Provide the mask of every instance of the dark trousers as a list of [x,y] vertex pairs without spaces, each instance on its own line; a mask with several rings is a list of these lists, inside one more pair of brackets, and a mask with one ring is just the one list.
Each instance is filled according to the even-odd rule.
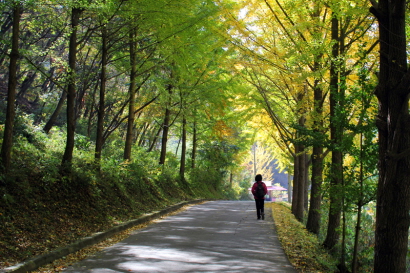
[[260,218],[263,213],[264,215],[264,199],[255,199],[257,214],[258,219]]

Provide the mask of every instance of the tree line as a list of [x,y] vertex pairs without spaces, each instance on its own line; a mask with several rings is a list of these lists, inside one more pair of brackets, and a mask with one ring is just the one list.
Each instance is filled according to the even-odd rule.
[[[312,233],[323,237],[323,246],[339,255],[341,271],[359,272],[361,268],[359,253],[365,246],[361,234],[365,207],[376,202],[375,239],[364,242],[370,247],[374,243],[374,272],[405,272],[409,222],[409,199],[408,74],[406,34],[406,1],[282,1],[208,1],[190,0],[174,2],[162,1],[91,0],[87,1],[0,1],[3,12],[0,35],[0,67],[2,97],[7,98],[1,156],[5,174],[12,169],[13,130],[17,110],[32,114],[33,122],[49,134],[54,126],[65,127],[66,133],[65,148],[61,155],[59,171],[63,176],[70,174],[78,135],[86,136],[94,142],[94,167],[98,170],[102,159],[111,157],[103,152],[107,143],[120,143],[123,161],[132,161],[133,149],[140,147],[147,152],[157,151],[159,165],[164,166],[169,158],[167,147],[171,138],[178,139],[178,173],[183,182],[187,167],[196,168],[199,144],[209,152],[201,155],[211,162],[220,162],[221,173],[238,171],[233,162],[240,162],[241,151],[257,137],[270,147],[283,168],[293,175],[292,212]],[[348,247],[349,224],[353,226],[353,245]],[[252,126],[257,133],[246,134],[246,126]],[[352,255],[345,253],[350,247]]]
[[217,6],[211,1],[187,1],[173,4],[166,1],[153,3],[149,1],[136,4],[128,1],[5,1],[1,3],[4,16],[2,22],[2,53],[3,83],[8,81],[7,106],[2,151],[2,160],[6,173],[10,167],[13,132],[13,123],[16,114],[14,105],[33,114],[36,124],[42,124],[42,129],[48,134],[55,125],[66,125],[66,143],[61,162],[61,173],[70,171],[75,143],[75,134],[79,133],[95,140],[95,161],[97,165],[101,158],[104,145],[116,132],[124,139],[123,160],[131,160],[131,148],[135,143],[146,148],[148,152],[160,146],[159,165],[165,163],[171,127],[179,126],[182,150],[180,174],[184,176],[185,157],[187,144],[186,133],[189,127],[193,137],[191,165],[195,165],[195,159],[198,136],[209,125],[211,130],[217,130],[217,122],[224,123],[224,119],[210,118],[214,111],[220,111],[223,103],[227,104],[228,95],[220,90],[227,90],[231,76],[219,63],[226,53],[222,48],[224,41],[215,34],[219,27],[216,18]]
[[[270,119],[269,125],[263,127],[284,169],[293,174],[292,211],[296,218],[305,223],[309,231],[322,237],[324,246],[339,256],[339,267],[342,272],[361,272],[365,268],[358,257],[374,245],[374,272],[405,272],[409,222],[408,194],[409,190],[407,143],[408,98],[407,77],[408,73],[406,37],[406,24],[408,17],[405,0],[392,2],[384,1],[292,1],[267,0],[263,1],[243,1],[237,11],[225,10],[225,15],[233,26],[226,35],[236,50],[238,56],[233,62],[237,72],[253,91],[252,96]],[[364,243],[362,233],[365,207],[369,208],[376,202],[375,239]],[[351,245],[347,240],[350,233],[354,233]],[[391,224],[392,217],[400,225]]]

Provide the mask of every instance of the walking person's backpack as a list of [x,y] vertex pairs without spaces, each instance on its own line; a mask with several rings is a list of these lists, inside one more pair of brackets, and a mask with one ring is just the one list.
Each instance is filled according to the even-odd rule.
[[259,198],[264,198],[265,194],[265,190],[264,189],[262,181],[261,183],[258,183],[256,190],[256,197]]

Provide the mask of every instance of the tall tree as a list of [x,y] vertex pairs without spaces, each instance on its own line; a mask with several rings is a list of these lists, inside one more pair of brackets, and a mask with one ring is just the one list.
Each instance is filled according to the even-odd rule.
[[[301,143],[294,143],[295,149],[294,170],[293,189],[292,208],[292,212],[298,220],[302,222],[304,217],[305,207],[305,198],[308,198],[305,195],[305,191],[307,180],[306,174],[307,170],[305,145]],[[297,125],[304,127],[305,118],[302,113],[302,116],[298,119],[299,124]]]
[[160,165],[164,165],[165,163],[167,150],[167,146],[169,134],[169,128],[171,124],[171,105],[172,91],[173,87],[172,84],[168,84],[166,88],[168,92],[169,98],[165,108],[164,119],[162,125],[162,130],[161,147],[159,163]]
[[10,54],[9,75],[8,87],[7,100],[7,107],[5,127],[1,153],[1,157],[3,166],[5,168],[5,172],[8,172],[11,162],[11,152],[13,140],[13,132],[15,113],[15,102],[17,82],[17,64],[19,57],[19,35],[20,27],[21,9],[21,5],[20,1],[12,1],[13,5],[13,23],[12,42],[12,46]]
[[71,29],[69,47],[69,62],[68,60],[69,68],[68,76],[67,95],[67,135],[65,151],[62,160],[63,170],[70,171],[72,160],[74,147],[75,129],[76,124],[75,113],[76,86],[76,67],[77,45],[77,30],[81,14],[83,11],[83,9],[78,7],[73,7],[71,15]]
[[182,181],[185,181],[186,157],[187,143],[187,133],[186,126],[187,122],[185,117],[183,117],[182,124],[182,145],[181,150],[180,169],[179,173]]
[[[320,230],[321,214],[320,210],[322,201],[322,191],[321,189],[323,181],[323,174],[324,150],[323,144],[324,140],[323,136],[325,131],[323,127],[324,123],[323,117],[324,107],[324,101],[323,86],[321,85],[322,79],[319,75],[313,78],[312,90],[313,88],[313,106],[311,119],[313,120],[312,129],[316,139],[312,145],[311,166],[311,184],[310,199],[308,215],[306,226],[307,230],[314,234],[319,235]],[[324,52],[321,50],[319,45],[313,45],[317,48],[314,50],[312,72],[318,72],[322,70],[322,65]],[[321,9],[320,4],[315,4],[312,13],[312,17],[315,19],[321,19]],[[314,24],[314,32],[317,33],[324,33],[323,32],[319,24]]]
[[194,117],[193,128],[192,139],[192,143],[191,160],[191,168],[194,169],[196,164],[196,157],[198,144],[197,127],[196,117]]
[[320,211],[322,199],[322,193],[321,188],[323,180],[323,167],[324,155],[323,150],[324,150],[322,140],[321,142],[323,131],[323,94],[322,87],[315,83],[314,92],[314,112],[317,117],[314,117],[313,130],[315,134],[318,138],[313,145],[311,160],[312,164],[311,177],[311,184],[312,182],[310,197],[310,204],[308,213],[308,217],[306,225],[307,230],[313,233],[318,235],[320,231],[320,224],[321,216]]
[[376,17],[379,23],[380,61],[379,82],[375,92],[379,103],[379,109],[377,119],[377,125],[379,137],[379,178],[377,192],[374,273],[387,272],[391,273],[406,272],[406,256],[408,249],[408,235],[410,220],[409,211],[410,207],[410,121],[408,100],[410,92],[410,73],[408,67],[405,14],[407,9],[405,0],[390,1],[386,0],[373,1],[371,11]]
[[99,93],[99,101],[97,127],[96,141],[95,152],[95,158],[98,162],[101,158],[102,148],[104,139],[103,138],[104,127],[105,109],[105,98],[107,79],[108,50],[108,38],[107,27],[103,21],[103,25],[101,29],[101,60],[100,84]]
[[343,162],[341,142],[341,137],[342,131],[340,119],[337,114],[340,109],[338,106],[340,98],[339,95],[339,79],[338,58],[340,53],[339,48],[339,20],[336,13],[334,13],[331,21],[332,23],[332,39],[334,43],[332,49],[332,56],[330,72],[330,116],[331,120],[330,124],[331,128],[332,154],[330,177],[331,183],[330,204],[328,226],[326,238],[323,244],[326,248],[331,249],[336,245],[339,239],[339,234],[338,229],[340,225],[340,218],[342,209],[341,204],[340,188],[342,183],[343,175],[342,166]]
[[130,58],[130,74],[129,97],[129,102],[128,119],[126,137],[124,152],[124,160],[131,160],[131,148],[134,136],[133,132],[134,132],[135,108],[136,87],[137,73],[137,51],[136,44],[137,46],[136,35],[136,29],[132,26],[130,30],[129,36]]

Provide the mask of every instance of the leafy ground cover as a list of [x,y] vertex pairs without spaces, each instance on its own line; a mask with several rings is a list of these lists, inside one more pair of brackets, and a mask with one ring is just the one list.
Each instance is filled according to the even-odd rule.
[[104,230],[123,222],[139,217],[141,214],[160,209],[174,203],[181,201],[176,198],[170,198],[166,200],[144,200],[132,202],[120,194],[115,195],[116,190],[115,189],[106,189],[106,193],[97,197],[84,190],[78,191],[74,194],[63,193],[57,189],[37,195],[33,190],[30,200],[26,200],[26,194],[13,195],[13,202],[8,205],[4,203],[0,206],[0,268],[7,267],[31,257],[43,254],[57,248],[71,243],[79,239]]
[[96,168],[93,156],[93,149],[84,144],[76,150],[71,175],[61,175],[59,169],[64,137],[58,130],[49,136],[37,131],[30,132],[30,138],[19,136],[14,146],[12,167],[7,176],[0,173],[0,269],[7,267],[74,242],[79,239],[107,229],[123,222],[137,218],[142,214],[161,209],[188,199],[213,198],[223,198],[216,189],[219,185],[211,187],[207,184],[191,181],[188,186],[179,179],[171,158],[167,163],[170,168],[158,168],[157,153],[148,157],[146,151],[135,148],[133,161],[123,162],[120,149],[107,147],[110,153],[101,163],[100,168]]
[[296,220],[287,203],[267,203],[265,207],[271,208],[278,236],[291,264],[300,272],[312,272],[319,273],[338,272],[336,265],[337,263],[326,251],[320,244],[317,237],[307,231],[303,224]]

